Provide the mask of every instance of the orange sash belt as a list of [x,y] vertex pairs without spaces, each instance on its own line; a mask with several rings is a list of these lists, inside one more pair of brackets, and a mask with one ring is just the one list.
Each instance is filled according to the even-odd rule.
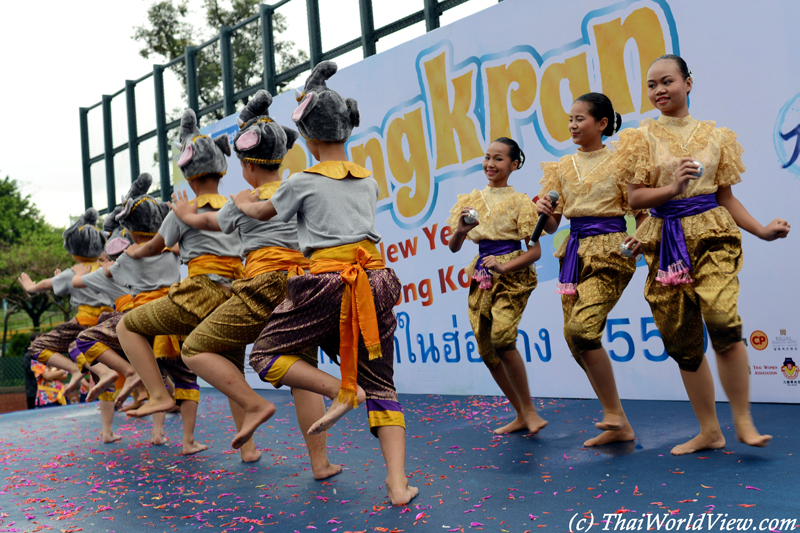
[[[154,337],[153,350],[156,358],[169,357],[180,355],[180,335],[158,335]],[[143,292],[138,294],[133,299],[133,308],[136,308],[152,301],[157,300],[168,295],[170,287],[163,287],[153,291]]]
[[153,291],[142,292],[136,295],[133,299],[133,307],[137,308],[147,303],[168,295],[170,287],[163,287]]
[[134,308],[134,297],[130,294],[126,294],[116,299],[115,300],[114,304],[117,312],[125,312]]
[[356,392],[358,341],[361,333],[371,361],[381,356],[380,336],[373,297],[366,270],[377,270],[386,268],[379,251],[371,241],[365,240],[357,243],[317,250],[312,253],[310,274],[341,272],[341,280],[345,283],[340,314],[340,358],[342,381],[338,401],[357,406]]
[[243,266],[239,257],[233,257],[210,255],[201,255],[188,262],[189,277],[193,277],[206,274],[215,274],[224,277],[234,279],[242,279],[243,275]]
[[244,278],[250,279],[267,272],[282,271],[289,271],[290,275],[302,275],[310,266],[309,260],[304,257],[299,251],[280,247],[266,247],[250,252],[247,256],[244,271]]
[[97,325],[98,319],[103,312],[113,312],[113,309],[107,306],[96,307],[85,305],[79,305],[76,317],[78,323],[83,326],[93,326]]

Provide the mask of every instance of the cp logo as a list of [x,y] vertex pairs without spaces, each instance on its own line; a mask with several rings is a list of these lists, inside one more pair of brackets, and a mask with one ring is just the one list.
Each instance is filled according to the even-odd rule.
[[750,342],[752,346],[756,349],[760,351],[765,349],[768,345],[768,337],[763,331],[757,330],[751,334],[750,338]]

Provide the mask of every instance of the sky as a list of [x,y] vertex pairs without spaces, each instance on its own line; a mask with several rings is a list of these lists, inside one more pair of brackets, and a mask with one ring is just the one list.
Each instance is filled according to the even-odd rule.
[[[0,84],[0,99],[4,104],[4,127],[0,129],[0,179],[8,176],[18,182],[23,194],[29,195],[48,222],[57,227],[68,226],[70,216],[80,215],[84,209],[79,119],[79,108],[91,106],[101,101],[102,95],[114,93],[124,88],[126,79],[137,79],[151,71],[158,58],[144,59],[139,54],[140,44],[132,39],[134,28],[145,24],[147,10],[156,0],[75,0],[71,2],[42,0],[33,4],[21,2],[5,3],[0,18],[0,72],[4,73],[4,83]],[[360,35],[358,0],[320,0],[323,49],[328,50]],[[423,0],[372,0],[376,29],[423,8]],[[305,0],[292,0],[279,10],[288,18],[289,31],[283,36],[307,51],[308,44]],[[155,117],[152,78],[136,86],[137,126],[140,135],[155,128]],[[123,93],[112,101],[113,144],[117,146],[127,141],[125,97]],[[90,155],[95,156],[103,152],[102,112],[99,106],[89,113]],[[495,4],[498,0],[470,0],[440,17],[442,26]],[[106,207],[105,171],[104,162],[92,166],[93,201],[98,210]],[[379,41],[378,53],[425,33],[424,21]],[[116,196],[126,193],[130,183],[129,159],[126,151],[115,156]],[[140,145],[140,171],[150,171],[158,181],[158,171],[152,158],[156,150],[155,138]],[[169,72],[165,77],[167,110],[183,107],[178,80]],[[202,0],[188,0],[192,20],[202,27]],[[362,56],[360,49],[336,59],[341,67],[357,62]],[[201,41],[211,36],[210,32],[199,36]]]

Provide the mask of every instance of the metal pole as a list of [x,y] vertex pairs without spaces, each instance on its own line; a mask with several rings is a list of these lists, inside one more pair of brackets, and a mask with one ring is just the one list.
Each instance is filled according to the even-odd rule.
[[263,80],[264,89],[268,91],[271,95],[275,95],[277,91],[275,80],[276,74],[273,27],[273,10],[270,5],[264,4],[260,4],[260,19],[262,34],[262,52],[264,69]]
[[221,63],[223,92],[224,110],[225,116],[229,116],[235,113],[235,107],[233,97],[234,93],[233,70],[233,66],[231,44],[231,33],[230,28],[223,25],[220,29],[220,43]]
[[319,13],[319,0],[306,0],[307,6],[308,25],[310,56],[311,69],[322,60],[322,52],[321,31]]
[[376,54],[376,43],[374,39],[374,22],[372,6],[372,0],[359,0],[361,25],[363,54],[365,58]]
[[84,199],[85,209],[92,207],[92,192],[91,173],[89,141],[88,126],[88,109],[81,107],[79,110],[80,136],[81,142],[81,155],[82,163],[83,185]]
[[135,91],[136,83],[131,80],[126,80],[125,85],[127,112],[128,146],[131,176],[131,182],[135,181],[140,173],[138,136],[135,97]]
[[426,24],[426,32],[432,31],[440,27],[439,20],[438,5],[438,0],[424,0],[424,16]]
[[197,113],[199,112],[199,89],[197,73],[197,59],[196,61],[197,48],[193,46],[185,46],[185,59],[187,82],[187,91],[188,107],[192,109]]
[[112,128],[111,107],[112,96],[108,95],[102,95],[102,106],[104,137],[104,155],[106,182],[108,212],[112,212],[117,203],[116,199],[115,184],[114,162]]
[[158,157],[161,192],[161,197],[163,201],[167,201],[171,199],[172,188],[170,174],[170,155],[167,141],[166,120],[163,73],[164,69],[163,65],[154,65],[153,72],[155,95],[157,144],[158,148]]

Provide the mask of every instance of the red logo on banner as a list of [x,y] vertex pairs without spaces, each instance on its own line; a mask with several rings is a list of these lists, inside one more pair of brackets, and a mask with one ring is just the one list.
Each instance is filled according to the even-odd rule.
[[767,335],[763,331],[757,330],[751,334],[750,338],[750,342],[753,347],[759,351],[763,350],[767,347],[769,343]]

